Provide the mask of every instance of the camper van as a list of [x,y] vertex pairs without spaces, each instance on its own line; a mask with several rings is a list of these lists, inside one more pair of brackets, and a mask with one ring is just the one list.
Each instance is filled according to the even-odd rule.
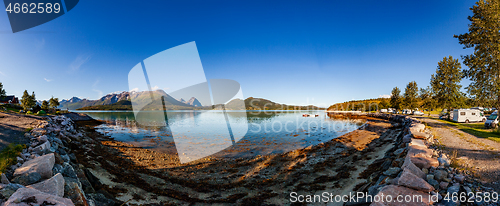
[[485,123],[485,128],[496,128],[498,126],[499,120],[498,115],[498,111],[494,111],[487,119]]
[[486,121],[486,117],[485,117],[483,112],[479,110],[475,109],[455,109],[453,112],[453,121],[461,123],[462,122],[468,123],[471,122],[475,122]]

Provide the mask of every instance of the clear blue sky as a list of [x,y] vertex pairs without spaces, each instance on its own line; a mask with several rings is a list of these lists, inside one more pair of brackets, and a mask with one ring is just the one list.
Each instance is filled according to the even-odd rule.
[[222,78],[232,79],[240,82],[245,97],[260,97],[283,103],[304,105],[308,103],[326,105],[356,99],[376,98],[380,95],[389,94],[392,88],[397,86],[403,89],[408,82],[415,80],[421,88],[429,85],[430,75],[434,73],[438,62],[444,57],[450,55],[457,58],[472,51],[463,49],[453,35],[467,32],[468,16],[472,14],[469,9],[476,1],[266,1],[215,1],[100,1],[86,0],[80,2],[73,10],[54,20],[37,27],[12,34],[6,12],[0,11],[0,79],[8,94],[22,95],[23,90],[35,91],[38,99],[47,99],[51,96],[67,99],[75,96],[96,99],[107,93],[128,90],[127,76],[129,71],[142,60],[166,49],[192,41],[196,42],[207,79]]

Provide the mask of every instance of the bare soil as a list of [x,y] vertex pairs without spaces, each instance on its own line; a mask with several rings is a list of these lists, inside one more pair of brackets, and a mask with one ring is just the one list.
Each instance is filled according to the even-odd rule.
[[456,162],[460,167],[471,171],[480,182],[486,186],[494,189],[500,193],[500,143],[488,139],[477,137],[462,131],[453,126],[433,119],[423,118],[422,120],[428,124],[442,145],[439,146],[446,152],[449,157],[456,158]]
[[303,195],[320,194],[324,191],[334,194],[345,194],[356,189],[367,182],[364,173],[370,173],[368,166],[384,156],[385,152],[392,148],[395,140],[402,131],[402,128],[391,128],[390,121],[372,118],[367,118],[367,124],[362,128],[334,139],[328,142],[302,149],[298,149],[282,154],[265,155],[248,158],[229,158],[209,157],[185,164],[180,164],[176,155],[160,153],[141,148],[125,143],[109,139],[91,128],[88,129],[88,135],[95,139],[89,144],[75,143],[71,146],[77,156],[79,163],[84,165],[96,179],[93,184],[96,190],[101,190],[130,205],[152,203],[166,205],[190,204],[201,205],[213,204],[224,205],[260,205],[264,204],[285,205],[291,204],[290,199],[290,192],[296,192]]
[[20,143],[22,144],[29,143],[29,139],[24,136],[24,134],[27,128],[32,128],[36,125],[38,121],[43,120],[43,117],[29,115],[25,115],[12,113],[8,113],[0,112],[0,150],[12,143]]

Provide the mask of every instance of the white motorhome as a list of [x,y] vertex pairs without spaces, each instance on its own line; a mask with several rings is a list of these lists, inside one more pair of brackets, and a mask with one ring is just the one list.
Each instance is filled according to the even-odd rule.
[[479,110],[475,109],[455,109],[453,112],[453,121],[458,122],[466,122],[464,123],[475,122],[486,121],[486,117],[485,117],[483,112]]

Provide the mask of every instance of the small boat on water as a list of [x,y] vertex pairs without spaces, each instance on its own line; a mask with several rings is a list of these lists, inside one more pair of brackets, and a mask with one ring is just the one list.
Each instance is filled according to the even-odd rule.
[[306,117],[317,117],[320,115],[318,114],[314,114],[316,115],[310,114],[304,114],[301,116]]

